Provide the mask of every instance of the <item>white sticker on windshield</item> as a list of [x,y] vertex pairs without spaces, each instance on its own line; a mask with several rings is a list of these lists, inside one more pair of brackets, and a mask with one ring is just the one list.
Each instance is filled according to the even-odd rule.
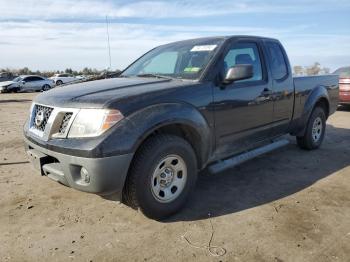
[[195,46],[189,51],[193,52],[208,51],[212,51],[218,46],[216,45],[197,45],[199,46]]

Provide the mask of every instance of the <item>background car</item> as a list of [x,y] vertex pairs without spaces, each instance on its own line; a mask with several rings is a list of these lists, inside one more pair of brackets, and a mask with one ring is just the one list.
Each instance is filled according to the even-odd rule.
[[339,104],[344,105],[350,105],[350,66],[348,67],[343,67],[336,70],[333,74],[335,74],[339,75]]
[[80,75],[76,76],[76,79],[80,81],[84,81],[88,80],[88,76],[83,75]]
[[60,85],[76,81],[80,80],[73,75],[67,74],[55,74],[54,76],[50,78],[50,79],[54,81],[56,85]]
[[3,92],[18,92],[22,91],[26,92],[33,91],[46,91],[50,89],[54,86],[54,82],[52,80],[39,76],[33,75],[30,75],[26,76],[20,76],[10,81],[1,82],[0,85],[0,91]]

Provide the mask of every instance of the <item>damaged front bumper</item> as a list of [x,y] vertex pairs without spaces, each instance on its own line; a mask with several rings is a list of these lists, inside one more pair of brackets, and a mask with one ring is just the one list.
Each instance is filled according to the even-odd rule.
[[126,154],[114,156],[110,156],[101,158],[90,158],[70,155],[59,152],[52,151],[35,144],[25,137],[25,149],[28,156],[36,169],[41,172],[41,175],[44,175],[62,184],[82,191],[104,195],[117,193],[120,198],[123,189],[129,166],[133,156],[133,154]]

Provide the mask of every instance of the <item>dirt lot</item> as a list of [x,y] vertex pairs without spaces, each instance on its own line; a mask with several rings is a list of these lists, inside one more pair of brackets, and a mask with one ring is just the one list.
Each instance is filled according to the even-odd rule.
[[[181,213],[162,223],[147,219],[142,214],[116,202],[68,188],[39,175],[32,168],[23,150],[21,132],[32,98],[37,94],[1,94],[0,102],[0,261],[192,261],[349,261],[350,257],[350,110],[339,111],[329,119],[326,138],[322,148],[316,151],[306,152],[297,148],[293,139],[289,146],[246,163],[238,167],[216,175],[202,174],[199,179],[196,190],[185,208]],[[218,257],[211,256],[208,250],[195,248],[187,244],[182,237],[185,233],[187,238],[196,244],[207,245],[211,234],[211,222],[214,229],[212,245],[219,246],[227,251],[225,255]]]

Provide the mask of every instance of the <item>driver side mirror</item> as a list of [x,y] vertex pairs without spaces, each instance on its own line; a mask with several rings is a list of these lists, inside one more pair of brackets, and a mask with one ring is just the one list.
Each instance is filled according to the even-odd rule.
[[240,64],[229,68],[229,70],[228,70],[224,80],[223,81],[224,84],[230,84],[234,82],[235,81],[247,79],[253,77],[253,66],[249,64]]

